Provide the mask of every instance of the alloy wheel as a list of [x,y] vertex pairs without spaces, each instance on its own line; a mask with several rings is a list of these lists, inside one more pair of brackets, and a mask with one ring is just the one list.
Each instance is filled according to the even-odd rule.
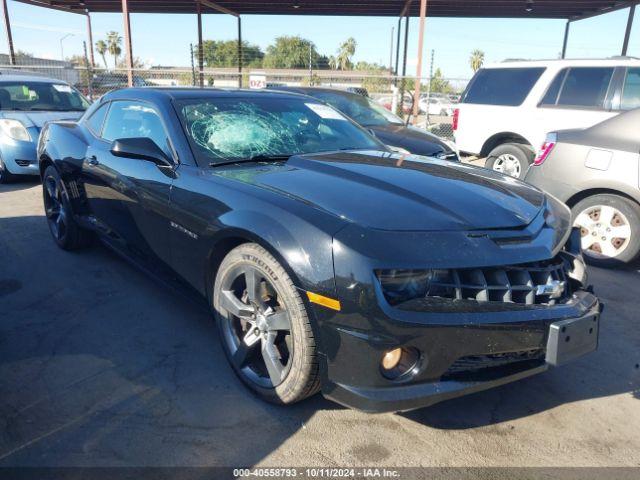
[[521,166],[520,162],[517,157],[511,154],[506,153],[497,157],[493,165],[493,170],[503,173],[516,178],[519,178],[521,173]]
[[631,227],[628,219],[620,210],[608,205],[595,205],[584,210],[576,217],[574,225],[580,228],[581,234],[581,245],[584,253],[595,258],[614,258],[620,255],[629,245],[631,238]]
[[250,265],[240,265],[229,272],[222,281],[220,293],[220,305],[228,314],[222,321],[224,340],[229,350],[231,360],[240,372],[249,380],[264,388],[275,388],[285,379],[291,367],[293,355],[292,329],[288,311],[282,300],[272,283],[257,269]]
[[63,198],[64,193],[57,179],[52,176],[47,176],[44,182],[44,204],[46,217],[52,234],[57,241],[62,241],[67,233],[68,225],[68,215]]

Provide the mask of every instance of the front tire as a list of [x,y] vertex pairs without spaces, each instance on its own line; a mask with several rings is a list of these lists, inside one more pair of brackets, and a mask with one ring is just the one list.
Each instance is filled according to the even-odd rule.
[[225,257],[218,270],[215,280],[213,295],[213,306],[224,351],[233,369],[243,383],[264,400],[278,404],[292,404],[315,394],[319,389],[319,372],[316,345],[308,315],[303,301],[289,276],[281,265],[262,247],[254,243],[247,243],[237,247]]
[[500,172],[513,177],[521,179],[525,176],[528,169],[533,160],[531,152],[527,150],[525,146],[513,143],[507,143],[498,146],[491,151],[488,156],[485,163],[485,168]]
[[42,183],[43,189],[43,198],[46,218],[52,236],[57,245],[62,249],[71,251],[80,249],[90,244],[92,239],[92,233],[80,227],[75,221],[67,192],[65,187],[57,170],[52,166],[48,166],[45,170]]
[[611,267],[632,262],[640,253],[640,205],[625,197],[612,194],[598,194],[586,198],[577,203],[572,209],[572,215],[574,226],[579,227],[581,232],[581,243],[583,254],[587,262],[596,266]]

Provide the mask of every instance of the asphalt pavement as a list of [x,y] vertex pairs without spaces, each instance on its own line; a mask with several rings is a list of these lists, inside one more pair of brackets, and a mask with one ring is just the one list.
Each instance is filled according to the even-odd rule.
[[518,382],[409,413],[372,415],[346,409],[318,396],[291,407],[277,407],[260,402],[243,387],[227,365],[212,319],[206,311],[167,289],[103,247],[97,246],[76,254],[59,250],[50,238],[43,212],[40,187],[36,182],[0,186],[0,466],[354,466],[640,466],[640,275],[638,266],[624,270],[589,269],[590,278],[606,307],[601,326],[600,350],[573,363]]

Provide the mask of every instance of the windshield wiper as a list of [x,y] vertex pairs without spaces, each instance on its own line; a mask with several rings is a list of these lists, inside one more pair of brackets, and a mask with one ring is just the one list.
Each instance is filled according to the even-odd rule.
[[248,158],[244,158],[232,160],[221,162],[210,162],[209,166],[214,167],[233,164],[255,162],[277,162],[286,161],[293,155],[291,154],[268,155],[262,154],[254,155]]

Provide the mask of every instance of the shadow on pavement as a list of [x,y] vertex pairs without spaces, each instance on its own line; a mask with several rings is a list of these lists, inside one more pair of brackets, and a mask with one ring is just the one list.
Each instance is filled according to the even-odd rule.
[[342,408],[319,396],[291,407],[279,407],[259,401],[241,384],[228,365],[209,313],[158,284],[100,245],[79,253],[63,252],[54,246],[43,217],[0,218],[0,266],[0,303],[0,466],[28,465],[33,466],[203,465],[248,466],[258,463],[304,427],[304,422],[318,410]]

